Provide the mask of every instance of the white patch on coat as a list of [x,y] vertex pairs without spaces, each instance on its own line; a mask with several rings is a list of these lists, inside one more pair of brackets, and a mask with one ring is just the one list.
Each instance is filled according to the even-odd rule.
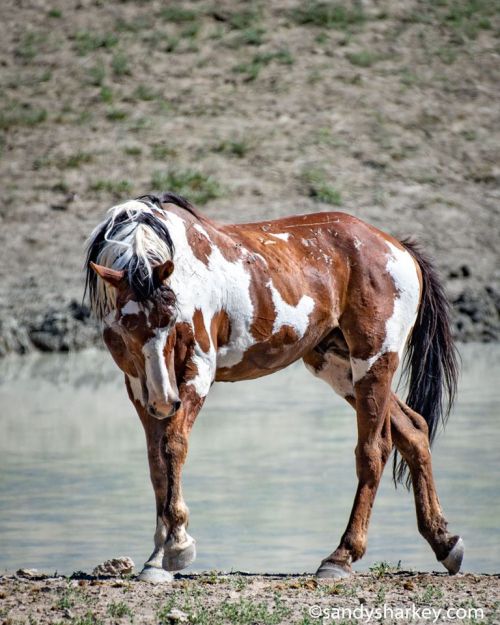
[[354,245],[356,249],[360,249],[360,248],[363,244],[359,238],[355,236],[354,239]]
[[167,225],[174,243],[175,253],[174,261],[175,269],[171,277],[171,287],[176,295],[179,314],[178,321],[184,321],[191,325],[195,309],[201,309],[206,328],[217,311],[225,310],[231,318],[231,332],[228,343],[216,352],[210,335],[210,347],[207,354],[196,343],[194,361],[198,368],[198,375],[188,383],[193,386],[200,397],[205,397],[215,376],[216,367],[231,367],[240,362],[245,352],[255,341],[250,332],[254,312],[254,308],[250,294],[251,277],[242,259],[232,262],[225,259],[218,247],[212,243],[212,248],[206,264],[196,257],[188,243],[184,221],[174,213],[168,213],[166,217]]
[[276,316],[273,326],[273,333],[277,333],[285,325],[291,326],[296,332],[301,339],[304,335],[309,323],[309,316],[314,308],[314,300],[309,296],[304,294],[296,306],[291,305],[285,302],[280,294],[273,284],[271,279],[266,285],[271,291],[273,303],[275,308]]
[[134,400],[138,402],[144,407],[144,401],[142,385],[141,381],[138,377],[127,375],[127,377]]
[[384,342],[379,352],[367,359],[351,358],[354,383],[363,378],[380,356],[386,353],[393,352],[398,353],[400,360],[408,337],[417,317],[420,298],[420,285],[417,270],[414,259],[408,251],[400,249],[390,242],[386,241],[390,251],[387,261],[386,268],[392,279],[396,289],[397,294],[394,300],[393,312],[386,322]]
[[155,336],[148,340],[143,346],[142,351],[144,355],[146,384],[148,391],[148,401],[153,402],[157,400],[172,402],[178,400],[178,393],[172,386],[168,369],[165,362],[164,351],[168,335],[168,331],[162,329],[156,331]]
[[157,517],[157,521],[156,530],[154,536],[154,549],[145,564],[147,566],[162,568],[162,563],[164,552],[164,546],[168,534],[166,525],[161,517]]
[[290,233],[272,233],[272,236],[284,240],[282,241],[287,241],[290,236]]
[[371,368],[373,365],[384,352],[380,350],[380,352],[370,358],[366,359],[355,358],[351,357],[351,364],[353,375],[353,379],[354,383],[362,379]]
[[208,234],[204,228],[199,224],[194,224],[194,229],[195,229],[204,236],[207,240],[211,242],[211,240]]
[[127,315],[137,314],[141,311],[141,307],[139,306],[138,302],[133,300],[129,300],[122,308],[121,310],[121,314],[122,316]]
[[349,362],[334,353],[328,352],[324,356],[324,360],[323,365],[320,370],[316,370],[310,365],[306,363],[306,368],[317,377],[323,380],[332,387],[335,392],[342,397],[355,396],[352,380],[351,367]]

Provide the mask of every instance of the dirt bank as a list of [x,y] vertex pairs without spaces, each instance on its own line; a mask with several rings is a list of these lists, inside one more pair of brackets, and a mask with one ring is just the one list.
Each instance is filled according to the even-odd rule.
[[500,286],[498,240],[500,225],[500,150],[498,115],[499,15],[493,0],[463,0],[318,3],[278,0],[271,3],[229,0],[192,2],[63,0],[4,0],[0,8],[0,54],[2,101],[0,108],[0,354],[32,350],[63,351],[96,343],[99,334],[81,306],[83,246],[86,237],[109,206],[124,198],[164,188],[185,194],[211,217],[229,221],[264,219],[306,211],[340,209],[357,215],[399,236],[416,235],[436,258],[454,308],[455,335],[462,340],[496,341],[499,337]]
[[154,586],[129,579],[99,579],[76,574],[71,578],[52,578],[29,580],[16,576],[0,577],[0,621],[3,625],[40,624],[96,625],[118,623],[164,624],[189,623],[204,625],[261,625],[365,622],[402,623],[499,623],[500,587],[498,575],[478,575],[468,574],[451,577],[445,574],[405,572],[387,573],[382,565],[370,574],[358,574],[348,580],[334,583],[316,580],[310,576],[263,575],[209,573],[198,575],[177,575],[172,584]]

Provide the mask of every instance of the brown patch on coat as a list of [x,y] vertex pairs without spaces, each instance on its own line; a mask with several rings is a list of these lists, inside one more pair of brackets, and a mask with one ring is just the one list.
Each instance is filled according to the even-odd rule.
[[192,326],[186,322],[181,322],[176,324],[173,333],[175,336],[174,359],[174,366],[179,389],[183,382],[192,380],[197,375],[197,369],[192,360],[194,349],[195,340]]
[[210,339],[206,329],[203,314],[201,310],[197,308],[194,312],[192,320],[194,329],[194,335],[197,342],[201,349],[207,354],[210,350]]
[[212,244],[205,236],[194,227],[194,224],[185,222],[186,234],[188,241],[188,243],[194,256],[208,267],[210,257],[212,253]]
[[392,277],[387,269],[387,261],[390,250],[385,241],[395,241],[387,235],[382,236],[378,230],[360,222],[351,225],[349,232],[352,241],[357,238],[364,243],[358,248],[353,247],[350,252],[350,274],[346,292],[346,301],[344,313],[341,319],[340,325],[352,357],[366,359],[380,351],[386,336],[386,321],[391,317],[398,294]]
[[210,325],[210,335],[214,344],[215,349],[222,347],[228,344],[231,332],[231,324],[227,311],[221,310],[212,317]]
[[109,351],[119,368],[126,373],[135,377],[138,375],[136,369],[125,344],[119,333],[108,327],[103,330],[103,339]]

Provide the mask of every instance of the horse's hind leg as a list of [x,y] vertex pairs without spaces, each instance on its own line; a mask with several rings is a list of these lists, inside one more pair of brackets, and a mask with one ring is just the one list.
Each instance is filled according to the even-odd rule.
[[433,478],[431,456],[429,446],[427,425],[423,417],[411,409],[392,393],[391,404],[391,431],[395,445],[408,465],[410,472],[413,486],[418,526],[420,533],[428,541],[436,555],[437,559],[447,568],[450,573],[457,573],[460,568],[464,551],[462,539],[458,536],[451,535],[447,529],[447,523],[442,513]]

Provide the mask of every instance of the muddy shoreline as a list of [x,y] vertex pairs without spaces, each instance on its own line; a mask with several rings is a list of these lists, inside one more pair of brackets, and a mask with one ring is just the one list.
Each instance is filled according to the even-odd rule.
[[233,572],[228,574],[213,571],[194,575],[176,575],[173,583],[156,585],[140,582],[133,578],[97,578],[78,572],[69,577],[36,577],[29,579],[21,574],[0,576],[0,624],[17,625],[22,623],[84,625],[105,625],[113,623],[169,624],[188,623],[203,625],[223,625],[230,623],[245,625],[262,625],[364,622],[383,622],[388,624],[405,622],[420,623],[487,623],[492,625],[500,622],[500,575],[461,574],[452,577],[446,574],[388,570],[383,563],[368,573],[359,573],[348,579],[335,582],[317,580],[309,575],[262,575]]

